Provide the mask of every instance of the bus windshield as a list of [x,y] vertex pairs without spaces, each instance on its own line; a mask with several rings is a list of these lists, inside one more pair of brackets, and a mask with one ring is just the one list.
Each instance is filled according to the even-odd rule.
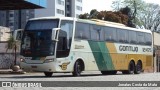
[[57,28],[58,26],[58,22],[60,21],[56,20],[37,20],[33,21],[29,21],[27,25],[26,26],[22,39],[21,48],[21,55],[29,57],[39,56],[42,57],[53,55],[54,55],[54,52],[55,44],[51,39],[52,28]]

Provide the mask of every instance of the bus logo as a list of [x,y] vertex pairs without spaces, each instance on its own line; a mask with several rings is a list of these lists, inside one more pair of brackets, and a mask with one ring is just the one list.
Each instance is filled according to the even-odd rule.
[[66,70],[67,69],[67,65],[71,63],[69,62],[65,63],[61,63],[63,64],[58,66],[60,66],[62,70]]

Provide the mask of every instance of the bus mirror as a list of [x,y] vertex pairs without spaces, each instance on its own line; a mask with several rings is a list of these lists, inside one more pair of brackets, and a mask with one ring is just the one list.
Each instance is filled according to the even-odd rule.
[[22,39],[22,35],[24,30],[22,29],[18,29],[16,30],[15,30],[13,34],[14,40],[19,41]]
[[60,28],[53,28],[52,31],[52,40],[54,41],[58,41],[58,35]]

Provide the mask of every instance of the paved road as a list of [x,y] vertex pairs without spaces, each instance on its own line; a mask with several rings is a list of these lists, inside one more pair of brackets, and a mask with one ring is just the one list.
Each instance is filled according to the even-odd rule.
[[[45,77],[43,73],[35,73],[17,74],[1,74],[0,77],[0,81],[160,81],[160,73],[147,73],[132,75],[123,75],[120,73],[119,73],[116,75],[101,75],[101,73],[99,72],[84,72],[82,76],[80,77],[72,77],[72,74],[64,73],[66,74],[60,73],[54,73],[53,77]],[[105,89],[112,90],[160,90],[160,88],[158,87],[120,87],[122,88],[116,87],[53,87],[51,88],[31,88],[29,89],[32,90],[52,90],[50,89],[57,90],[73,90],[77,89],[82,90],[107,90]],[[4,88],[0,88],[0,90],[11,90],[11,88]],[[14,90],[23,90],[20,88],[12,88]],[[23,88],[24,90],[28,90],[29,88]]]

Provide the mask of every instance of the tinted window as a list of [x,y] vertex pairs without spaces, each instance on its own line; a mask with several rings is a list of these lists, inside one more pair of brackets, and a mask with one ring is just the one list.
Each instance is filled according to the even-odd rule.
[[104,27],[104,32],[105,36],[104,34],[105,38],[105,41],[112,41],[110,42],[114,41],[118,41],[116,39],[116,29],[114,28],[108,27]]
[[145,44],[148,45],[152,45],[152,38],[151,34],[147,33],[145,33],[145,42],[146,40]]
[[90,39],[89,25],[90,24],[77,22],[76,25],[75,38],[78,39]]
[[119,41],[121,43],[128,43],[128,31],[127,30],[117,29],[118,42]]
[[59,23],[59,20],[32,20],[34,21],[29,21],[26,26],[26,29],[29,30],[43,30],[50,29],[57,28]]
[[134,31],[129,31],[129,43],[134,44],[136,44],[137,43],[136,32]]
[[137,32],[137,38],[138,44],[145,44],[144,33],[142,32]]
[[91,39],[92,40],[99,41],[103,41],[104,39],[104,34],[101,26],[95,25],[90,25]]

